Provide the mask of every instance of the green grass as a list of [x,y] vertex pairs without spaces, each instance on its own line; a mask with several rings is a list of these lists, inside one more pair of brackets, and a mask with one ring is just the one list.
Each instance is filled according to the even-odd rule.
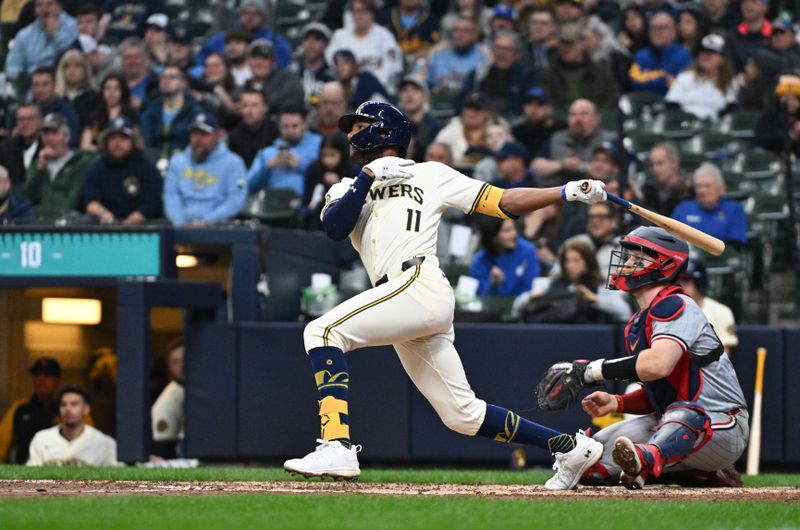
[[[0,530],[69,529],[92,530],[140,529],[199,530],[232,529],[389,529],[477,529],[484,530],[526,528],[567,530],[573,528],[600,530],[605,528],[647,530],[699,528],[703,530],[722,529],[800,528],[800,505],[777,502],[673,502],[609,499],[588,500],[580,497],[551,499],[518,499],[483,497],[379,497],[357,494],[325,495],[238,494],[213,496],[140,496],[7,498],[0,500]],[[0,479],[215,481],[249,481],[294,480],[278,468],[209,467],[193,469],[93,468],[31,468],[16,466],[0,466]],[[527,472],[438,469],[413,470],[399,469],[367,469],[362,473],[361,482],[449,483],[476,484],[542,484],[551,473],[543,471]],[[800,486],[800,475],[771,474],[744,478],[748,486]]]
[[236,495],[207,497],[139,497],[16,499],[0,501],[0,526],[5,529],[69,529],[92,530],[159,528],[196,530],[269,528],[274,529],[349,528],[362,529],[495,529],[532,528],[565,530],[570,528],[655,530],[673,528],[723,529],[740,528],[752,529],[797,527],[800,521],[800,506],[779,503],[677,503],[655,502],[649,503],[612,500],[595,501],[464,498],[408,498],[352,496]]
[[[304,480],[289,476],[281,468],[204,467],[193,469],[151,469],[131,467],[115,468],[27,467],[23,466],[0,465],[0,480],[134,480],[157,481],[247,481]],[[362,472],[360,482],[450,483],[469,484],[542,484],[553,474],[549,471],[530,471],[522,472],[495,470],[419,469],[367,469]],[[800,474],[764,474],[752,477],[743,477],[746,486],[760,487],[777,486],[800,487]]]

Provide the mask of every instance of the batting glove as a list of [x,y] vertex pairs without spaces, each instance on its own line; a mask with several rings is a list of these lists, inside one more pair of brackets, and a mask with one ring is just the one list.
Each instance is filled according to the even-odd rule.
[[366,165],[364,167],[372,172],[376,180],[403,179],[408,179],[413,177],[409,167],[414,165],[416,161],[390,156],[386,156],[373,161]]
[[578,201],[587,204],[595,204],[607,200],[607,195],[605,191],[605,185],[602,181],[596,180],[587,180],[571,181],[565,184],[562,188],[562,198],[567,201]]

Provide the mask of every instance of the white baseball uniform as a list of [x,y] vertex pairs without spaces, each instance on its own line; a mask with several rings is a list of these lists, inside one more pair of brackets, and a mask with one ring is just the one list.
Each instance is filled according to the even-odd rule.
[[[376,180],[372,185],[350,237],[354,247],[359,253],[374,287],[346,301],[307,325],[304,333],[305,351],[324,346],[335,346],[345,352],[368,346],[393,345],[406,372],[448,427],[463,434],[474,435],[483,423],[487,403],[476,397],[468,382],[460,359],[454,347],[453,313],[455,304],[453,290],[439,267],[436,255],[438,226],[443,213],[447,208],[456,208],[469,215],[490,194],[491,185],[472,179],[441,163],[426,162],[403,168],[414,176],[409,179]],[[328,190],[324,211],[345,194],[353,180],[345,179]],[[425,260],[403,271],[403,262],[421,257]]]
[[61,465],[117,466],[117,449],[115,440],[93,427],[86,425],[80,436],[68,441],[60,432],[61,425],[37,432],[30,443],[28,466]]
[[158,442],[163,441],[173,441],[178,439],[183,434],[184,416],[185,389],[183,385],[175,381],[171,381],[160,394],[154,403],[151,409],[151,416],[153,439]]

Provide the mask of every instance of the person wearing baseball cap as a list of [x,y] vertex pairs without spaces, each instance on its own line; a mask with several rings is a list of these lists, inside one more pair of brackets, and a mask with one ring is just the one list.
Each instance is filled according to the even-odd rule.
[[168,40],[168,33],[169,19],[167,15],[162,13],[155,13],[148,17],[145,24],[144,41],[146,45],[149,58],[154,65],[162,66],[168,62],[170,51]]
[[34,390],[32,395],[18,399],[12,403],[0,421],[0,463],[4,464],[9,462],[9,456],[13,456],[9,463],[23,464],[27,462],[30,443],[36,432],[56,425],[59,421],[58,394],[61,383],[62,370],[59,362],[51,357],[40,357],[35,360],[28,370],[31,376]]
[[317,22],[311,22],[304,27],[301,34],[302,38],[299,54],[290,67],[303,81],[306,105],[313,108],[318,106],[323,85],[334,80],[333,72],[325,57],[325,51],[331,39],[331,32],[324,24]]
[[389,29],[394,36],[404,56],[406,66],[412,68],[418,59],[423,59],[430,48],[440,41],[441,37],[440,27],[441,23],[439,16],[431,13],[426,3],[419,0],[399,0],[396,7],[378,12],[377,23]]
[[[239,17],[238,24],[228,30],[240,31],[250,36],[250,41],[261,40],[271,41],[275,49],[275,62],[278,70],[283,70],[291,63],[292,53],[292,48],[287,40],[279,34],[273,32],[267,25],[267,13],[266,8],[267,2],[263,0],[242,0],[239,4],[238,13]],[[225,52],[225,41],[227,32],[220,32],[204,43],[196,58],[197,64],[201,66],[205,64],[205,60],[209,54],[214,52],[222,54]]]
[[387,89],[371,71],[360,68],[354,52],[348,49],[339,49],[333,56],[333,63],[335,76],[345,89],[348,107],[354,109],[365,101],[379,99],[391,102],[392,98]]
[[497,162],[495,179],[494,177],[492,184],[500,188],[507,189],[521,187],[535,187],[534,175],[528,166],[530,160],[530,156],[528,151],[523,144],[516,141],[506,141],[495,154],[495,158]]
[[549,96],[545,90],[538,86],[532,86],[524,95],[522,101],[522,115],[513,122],[512,129],[513,136],[526,147],[529,153],[536,154],[548,143],[552,134],[566,127],[566,123],[553,116],[553,108]]
[[406,115],[414,126],[413,133],[413,147],[409,157],[418,162],[424,161],[428,147],[441,129],[441,125],[429,112],[428,105],[430,94],[427,84],[418,77],[413,75],[404,77],[398,86],[398,106]]
[[[800,45],[797,41],[797,26],[787,14],[783,14],[782,16],[772,21],[772,34],[770,42],[771,57],[779,69],[779,72],[795,72],[800,71]],[[761,56],[757,59],[761,62]],[[766,69],[762,68],[762,72]]]
[[243,208],[247,194],[247,186],[245,165],[241,158],[230,150],[223,140],[224,132],[216,116],[202,111],[195,117],[190,126],[190,145],[184,150],[177,153],[171,158],[164,186],[163,200],[166,217],[176,226],[184,225],[199,226],[226,221],[233,218]]
[[585,6],[583,0],[556,0],[554,7],[556,18],[559,24],[563,24],[569,22],[576,22],[583,18]]
[[245,89],[254,89],[263,91],[271,112],[275,112],[280,105],[291,104],[304,104],[304,91],[302,81],[291,69],[277,70],[275,45],[271,41],[264,39],[256,39],[249,44],[247,55],[247,63],[250,69],[252,76],[245,85]]
[[92,154],[79,150],[72,150],[69,145],[70,131],[68,120],[60,113],[47,114],[42,123],[42,139],[43,147],[40,151],[35,165],[32,164],[28,171],[22,194],[28,198],[33,206],[36,216],[53,219],[68,215],[80,208],[80,191],[85,179],[86,170],[95,159]]
[[156,166],[143,154],[143,142],[130,119],[124,116],[119,116],[111,121],[107,129],[101,133],[99,138],[100,156],[88,169],[86,179],[81,192],[83,202],[86,206],[86,212],[101,224],[120,223],[124,225],[143,224],[146,220],[161,218],[161,205],[162,177]]
[[492,17],[490,23],[491,34],[492,36],[496,35],[498,31],[504,30],[509,31],[515,31],[516,24],[518,20],[518,14],[512,5],[501,3],[497,3],[492,10]]
[[701,119],[709,119],[714,121],[731,106],[737,102],[737,95],[738,89],[734,79],[733,67],[725,56],[725,40],[722,36],[711,33],[702,38],[697,59],[694,65],[676,77],[665,97],[665,102],[678,104],[684,111],[689,112]]
[[796,132],[798,126],[794,125],[800,121],[800,76],[792,74],[780,75],[774,91],[774,102],[765,108],[756,121],[754,142],[757,146],[779,154],[785,153],[788,139],[791,152],[800,157],[800,140]]
[[741,22],[728,33],[728,53],[732,59],[736,72],[743,72],[747,63],[748,58],[754,50],[769,48],[773,27],[767,16],[769,5],[769,0],[740,0]]

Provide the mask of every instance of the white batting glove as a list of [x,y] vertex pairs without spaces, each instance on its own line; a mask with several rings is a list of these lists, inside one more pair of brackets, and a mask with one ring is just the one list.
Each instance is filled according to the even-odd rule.
[[410,166],[414,165],[416,161],[392,156],[385,156],[371,162],[363,167],[372,172],[376,180],[403,179],[408,179],[414,176],[409,170]]
[[607,200],[607,195],[605,191],[605,185],[602,181],[596,180],[585,179],[578,181],[571,181],[565,184],[562,188],[562,198],[567,201],[578,201],[587,204],[595,204]]

